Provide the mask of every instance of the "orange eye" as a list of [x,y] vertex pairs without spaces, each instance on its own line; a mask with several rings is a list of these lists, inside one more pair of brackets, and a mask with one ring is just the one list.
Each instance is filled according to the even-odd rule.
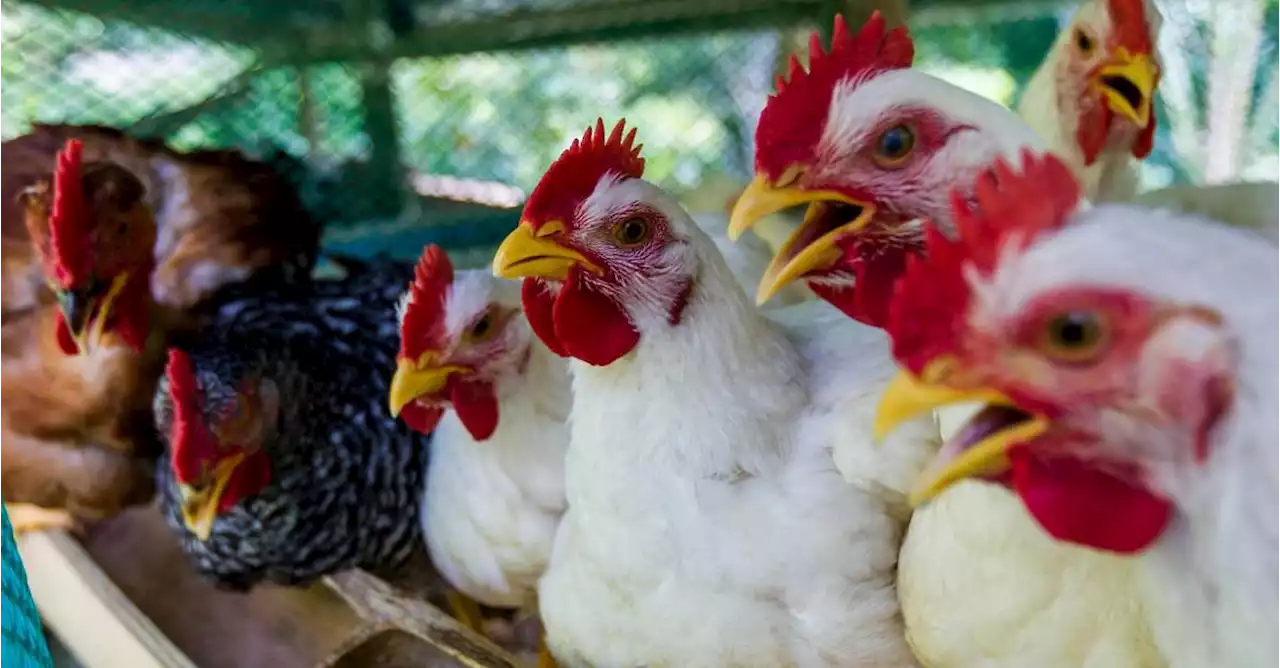
[[612,231],[613,238],[618,245],[624,247],[633,247],[641,244],[648,240],[650,233],[650,226],[645,219],[638,217],[633,217],[615,225]]
[[1110,333],[1101,315],[1092,311],[1079,310],[1064,312],[1050,319],[1046,324],[1040,337],[1038,347],[1042,353],[1054,360],[1071,363],[1081,363],[1093,361],[1099,357],[1109,340]]
[[885,131],[877,141],[874,158],[877,163],[884,167],[895,167],[904,163],[914,149],[916,138],[912,129],[906,125],[897,125]]

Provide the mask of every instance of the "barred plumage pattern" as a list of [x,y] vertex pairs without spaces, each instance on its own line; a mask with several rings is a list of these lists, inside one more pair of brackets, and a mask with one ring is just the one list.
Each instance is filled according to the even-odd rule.
[[[398,342],[395,303],[412,276],[412,265],[379,261],[350,266],[348,276],[340,280],[318,280],[305,287],[267,280],[233,288],[219,299],[216,313],[196,341],[180,345],[191,358],[203,392],[206,420],[233,400],[233,389],[250,374],[270,378],[280,391],[280,420],[265,445],[272,461],[272,484],[216,519],[210,538],[203,542],[187,531],[181,519],[178,492],[167,457],[158,468],[158,483],[168,523],[182,538],[183,550],[201,573],[224,588],[246,590],[261,580],[293,586],[354,566],[383,573],[400,565],[422,544],[418,517],[429,441],[390,417],[385,406]],[[163,380],[155,403],[157,424],[166,439],[172,412]]]

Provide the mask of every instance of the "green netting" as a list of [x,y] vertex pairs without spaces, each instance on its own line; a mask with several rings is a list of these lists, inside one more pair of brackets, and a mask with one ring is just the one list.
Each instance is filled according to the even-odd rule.
[[[413,253],[427,237],[454,247],[485,247],[510,226],[519,200],[561,149],[599,114],[610,120],[623,115],[641,128],[650,178],[709,207],[749,175],[752,130],[780,60],[810,25],[829,24],[832,3],[742,0],[728,8],[667,0],[495,0],[251,3],[234,0],[3,2],[3,137],[24,132],[31,121],[108,124],[163,138],[179,148],[237,147],[264,158],[280,151],[302,159],[298,179],[309,201],[331,222],[330,244],[349,251]],[[1224,180],[1224,176],[1276,178],[1276,4],[1265,0],[1160,0],[1166,27],[1160,45],[1165,64],[1156,154],[1146,163],[1149,185],[1178,181]],[[985,2],[919,1],[911,18],[921,67],[1005,103],[1013,102],[1075,4],[1026,3],[1018,15],[964,10]],[[460,52],[484,46],[511,50]],[[548,47],[586,38],[590,43]]]

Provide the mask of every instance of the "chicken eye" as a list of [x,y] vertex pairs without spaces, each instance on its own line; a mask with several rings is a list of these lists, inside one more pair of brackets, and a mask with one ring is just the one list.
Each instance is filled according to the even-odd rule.
[[1096,358],[1102,350],[1107,340],[1106,327],[1097,313],[1088,311],[1071,311],[1057,315],[1049,320],[1044,331],[1041,347],[1045,354],[1057,360],[1069,362],[1085,362]]
[[1076,46],[1083,56],[1087,57],[1093,52],[1094,46],[1094,40],[1086,33],[1080,29],[1076,29],[1074,38]]
[[639,245],[648,239],[650,232],[650,226],[645,219],[638,217],[633,217],[615,225],[612,231],[614,239],[620,246],[629,247]]
[[493,312],[489,311],[481,318],[472,324],[468,332],[468,336],[471,341],[482,341],[487,339],[493,334],[495,330],[493,326]]
[[911,128],[905,125],[898,125],[887,130],[879,138],[876,147],[875,159],[882,166],[896,166],[902,164],[913,150],[915,142],[915,136]]

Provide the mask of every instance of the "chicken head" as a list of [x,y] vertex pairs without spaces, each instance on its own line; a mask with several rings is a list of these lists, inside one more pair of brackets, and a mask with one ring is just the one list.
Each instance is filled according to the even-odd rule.
[[158,411],[168,422],[171,464],[180,489],[182,518],[188,530],[201,540],[208,539],[218,515],[228,511],[241,501],[265,488],[271,481],[271,460],[262,445],[278,414],[279,398],[275,384],[268,379],[246,379],[235,387],[210,374],[197,375],[190,358],[178,348],[170,348],[165,379],[168,385],[169,412]]
[[979,401],[987,404],[942,450],[915,493],[920,503],[965,477],[985,478],[1011,487],[1040,524],[1057,539],[1126,554],[1148,548],[1168,527],[1176,482],[1206,460],[1211,433],[1232,405],[1234,367],[1231,343],[1218,312],[1142,288],[1140,275],[1128,283],[1103,281],[1090,257],[1097,245],[1061,241],[1065,223],[1097,214],[1079,211],[1080,187],[1066,165],[1057,158],[1026,155],[1019,174],[1001,162],[979,180],[976,205],[956,197],[957,241],[932,232],[927,241],[927,259],[913,259],[898,289],[889,329],[898,361],[907,369],[887,389],[876,422],[882,434],[905,417],[951,403]]
[[948,227],[950,218],[946,194],[955,184],[967,182],[996,156],[1014,154],[1019,148],[1043,143],[1027,125],[1001,106],[911,68],[915,48],[904,26],[889,31],[878,12],[855,35],[849,32],[842,17],[836,18],[830,51],[825,51],[817,33],[811,39],[808,71],[793,56],[787,78],[779,77],[776,93],[767,101],[756,130],[755,179],[737,203],[731,217],[730,236],[736,238],[766,215],[787,207],[807,205],[804,220],[776,254],[758,286],[757,301],[762,303],[791,281],[804,278],[815,293],[855,319],[880,327],[886,318],[892,283],[902,272],[906,258],[920,248],[923,218]]
[[1065,34],[1055,44],[1049,60],[1054,63],[1060,112],[1075,125],[1075,136],[1085,167],[1092,165],[1108,145],[1129,151],[1136,159],[1146,158],[1152,150],[1155,128],[1154,98],[1161,71],[1155,44],[1160,16],[1152,0],[1090,0],[1082,6]]
[[695,224],[677,203],[643,179],[644,161],[635,142],[635,128],[628,133],[622,120],[607,135],[601,119],[553,163],[529,197],[519,225],[502,243],[492,262],[495,276],[522,280],[522,303],[532,330],[553,352],[599,366],[608,365],[629,353],[638,344],[645,329],[679,322],[691,292],[698,263],[691,237],[698,234]]
[[60,347],[69,355],[81,354],[100,344],[104,333],[114,333],[135,351],[144,348],[149,329],[149,284],[157,226],[144,197],[144,186],[133,174],[112,162],[81,163],[82,144],[72,139],[58,155],[54,178],[42,180],[21,193],[26,225],[37,250],[48,283],[57,296],[60,312],[55,331]]
[[472,271],[456,274],[444,249],[430,244],[424,251],[416,267],[414,278],[399,307],[401,341],[396,370],[389,392],[389,410],[419,432],[431,433],[450,404],[471,436],[479,441],[487,440],[496,430],[499,418],[496,388],[501,377],[520,372],[529,355],[531,339],[519,313],[520,305],[514,290],[485,272]]

